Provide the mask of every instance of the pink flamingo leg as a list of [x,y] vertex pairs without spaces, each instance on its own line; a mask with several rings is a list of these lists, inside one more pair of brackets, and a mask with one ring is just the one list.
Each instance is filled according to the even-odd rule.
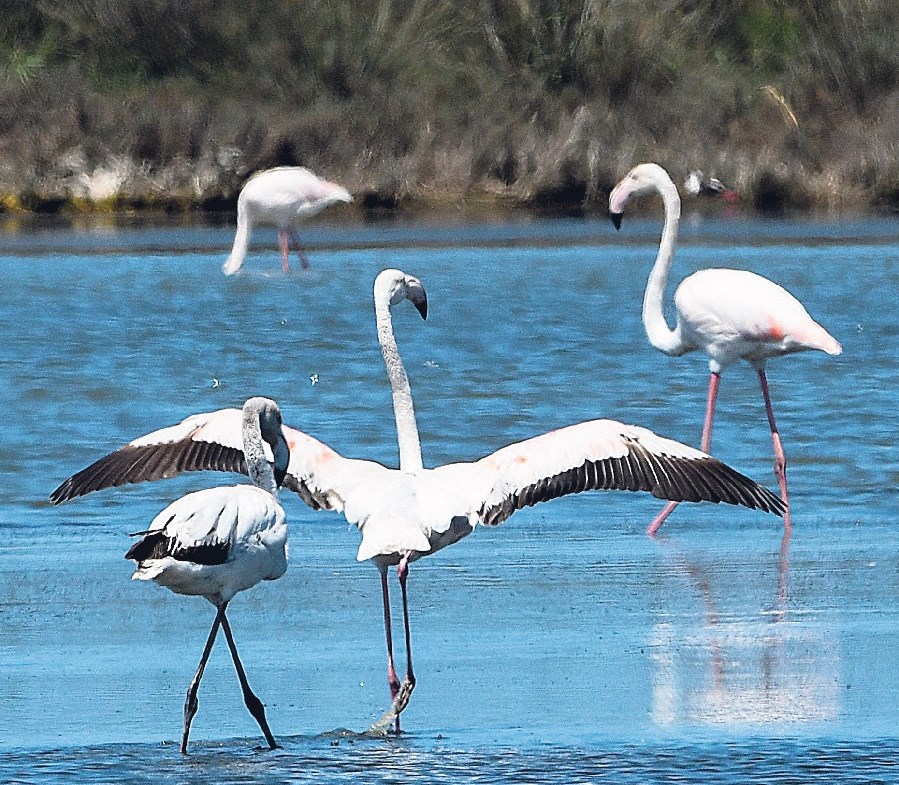
[[400,734],[400,714],[406,707],[415,685],[415,678],[412,667],[411,652],[411,640],[406,583],[408,575],[408,560],[411,552],[403,556],[397,566],[397,571],[402,593],[405,640],[407,656],[407,667],[405,681],[400,685],[393,661],[389,597],[386,568],[381,570],[382,593],[384,605],[384,617],[388,659],[388,680],[391,696],[391,709],[384,718],[394,717],[395,733]]
[[779,615],[780,620],[785,616],[789,589],[789,547],[791,536],[791,528],[785,526],[780,548],[778,567],[778,598],[781,605]]
[[650,524],[647,529],[647,536],[654,537],[656,533],[670,514],[672,513],[679,503],[674,501],[668,503],[654,520]]
[[710,376],[706,413],[702,436],[700,449],[706,453],[710,453],[714,415],[720,383],[720,373],[712,372]]
[[396,719],[396,732],[400,733],[400,712],[405,709],[416,683],[412,665],[411,638],[407,596],[408,560],[411,553],[407,553],[401,560],[397,567],[398,578],[401,585],[406,650],[407,658],[407,666],[405,678],[393,707],[397,714]]
[[385,632],[387,652],[387,676],[391,699],[391,702],[395,699],[400,687],[400,683],[394,666],[392,647],[392,638],[388,584],[387,581],[387,571],[385,569],[381,571],[381,579]]
[[[707,454],[710,450],[714,416],[720,381],[720,373],[712,372],[710,376],[706,412],[701,441],[701,450]],[[647,528],[648,536],[654,536],[664,522],[680,502],[669,502]]]
[[292,241],[294,250],[296,250],[301,264],[302,269],[308,269],[310,265],[308,258],[300,241],[296,230],[290,230],[289,233],[290,240]]
[[785,532],[791,532],[791,524],[786,475],[786,461],[780,437],[775,420],[765,373],[763,369],[759,369],[758,373],[765,403],[766,412],[771,432],[774,451],[774,469],[780,490],[782,500],[786,506],[784,514],[784,522]]
[[290,271],[288,255],[288,234],[287,230],[279,229],[278,231],[279,247],[282,259],[282,268],[285,273],[289,273]]

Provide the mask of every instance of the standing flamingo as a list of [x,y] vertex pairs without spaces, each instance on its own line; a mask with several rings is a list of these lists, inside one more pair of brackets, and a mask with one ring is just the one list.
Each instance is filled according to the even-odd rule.
[[[709,356],[710,378],[706,413],[701,442],[702,452],[710,451],[714,412],[722,370],[739,359],[746,360],[758,373],[774,448],[774,469],[785,508],[784,521],[786,534],[791,530],[785,458],[771,403],[765,370],[767,358],[814,349],[838,356],[842,350],[840,344],[820,325],[811,318],[800,302],[782,287],[752,272],[727,269],[708,269],[697,272],[685,279],[675,291],[677,322],[673,331],[666,323],[662,305],[669,271],[673,259],[680,215],[680,200],[675,186],[665,170],[655,163],[644,163],[633,168],[611,191],[608,208],[616,228],[620,228],[623,211],[633,198],[655,192],[663,198],[665,220],[657,258],[649,277],[643,301],[643,323],[651,345],[670,356],[680,356],[693,350],[704,350]],[[672,500],[650,524],[647,533],[653,536],[678,503]]]
[[353,201],[350,193],[339,185],[319,178],[308,169],[301,167],[279,167],[255,173],[243,187],[238,198],[237,215],[237,229],[231,253],[223,266],[224,274],[232,275],[241,268],[248,249],[251,232],[254,225],[274,225],[277,229],[284,273],[290,271],[288,258],[289,240],[297,252],[303,268],[308,268],[309,262],[298,239],[297,230],[300,221],[315,215],[334,203]]
[[[207,489],[184,496],[160,512],[125,556],[138,564],[132,579],[154,581],[178,594],[202,596],[216,606],[217,612],[197,670],[187,692],[180,750],[186,755],[191,723],[198,707],[198,688],[219,628],[223,627],[247,708],[258,723],[271,749],[277,747],[266,720],[264,706],[249,686],[226,615],[227,605],[236,594],[255,585],[262,580],[273,580],[283,576],[287,566],[287,528],[284,510],[275,497],[279,483],[275,478],[283,478],[289,461],[288,447],[283,433],[280,411],[273,400],[252,397],[245,403],[240,418],[246,467],[255,486],[240,485]],[[274,469],[266,459],[262,442],[269,445],[275,457]]]
[[[593,420],[555,430],[501,449],[477,461],[424,468],[409,382],[395,341],[390,308],[407,298],[426,318],[427,296],[419,280],[398,270],[385,270],[377,276],[374,287],[377,333],[390,383],[399,445],[399,470],[372,461],[344,458],[328,446],[300,431],[284,426],[291,457],[283,486],[296,491],[311,508],[340,511],[363,533],[357,560],[372,560],[379,570],[384,611],[388,680],[392,703],[385,720],[396,717],[396,728],[414,686],[407,595],[408,564],[456,542],[471,533],[477,524],[492,526],[503,522],[516,510],[565,495],[590,490],[617,489],[646,492],[670,500],[727,502],[782,515],[784,506],[774,494],[709,455],[641,428],[609,420]],[[237,433],[238,410],[227,409],[189,417],[180,424],[144,436],[108,455],[63,482],[50,497],[56,503],[106,487],[173,476],[183,471],[205,469],[244,471]],[[387,573],[389,566],[396,566],[401,591],[407,663],[404,681],[401,686],[394,667]]]

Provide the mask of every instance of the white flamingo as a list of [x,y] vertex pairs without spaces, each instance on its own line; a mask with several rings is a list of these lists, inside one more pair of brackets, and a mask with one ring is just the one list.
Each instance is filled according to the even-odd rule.
[[238,198],[237,213],[237,228],[231,253],[223,266],[224,274],[235,274],[241,267],[247,252],[253,225],[271,225],[277,227],[283,270],[289,272],[288,250],[290,241],[297,252],[303,268],[307,268],[309,263],[298,238],[297,227],[301,221],[317,214],[332,204],[353,201],[350,193],[341,186],[319,178],[308,169],[301,167],[277,167],[254,174],[243,187]]
[[[275,580],[285,573],[287,565],[287,528],[284,510],[275,497],[279,483],[275,476],[283,478],[289,461],[289,452],[282,428],[280,411],[274,401],[263,398],[250,398],[238,414],[246,466],[255,486],[240,485],[207,489],[184,496],[160,512],[125,556],[138,564],[132,579],[154,581],[178,594],[202,596],[216,606],[217,612],[196,673],[188,689],[185,704],[181,751],[186,755],[191,722],[197,710],[199,685],[220,626],[224,631],[247,708],[258,723],[270,747],[274,749],[276,744],[268,725],[263,704],[250,688],[237,650],[226,614],[228,603],[239,592],[252,587],[262,580]],[[263,442],[268,444],[275,457],[274,469],[265,456]]]
[[[371,461],[345,458],[306,433],[284,426],[291,457],[283,486],[296,491],[311,508],[341,511],[363,533],[357,559],[372,559],[380,572],[392,707],[385,718],[396,717],[396,725],[414,686],[406,586],[409,563],[461,540],[478,525],[499,525],[516,510],[571,493],[592,490],[618,489],[648,492],[665,499],[732,503],[782,515],[783,505],[774,494],[708,455],[642,428],[608,420],[594,420],[567,427],[507,446],[475,462],[449,464],[432,469],[424,468],[409,383],[395,341],[389,308],[407,298],[426,318],[428,301],[420,281],[398,270],[385,270],[376,277],[374,292],[377,332],[392,390],[400,459],[399,471]],[[56,503],[109,486],[167,477],[192,469],[244,470],[236,429],[238,411],[227,409],[189,417],[180,424],[151,433],[106,456],[62,483],[50,497]],[[405,680],[401,686],[393,662],[387,574],[389,566],[396,566],[402,597],[407,662]]]
[[[611,191],[608,207],[616,228],[620,228],[623,211],[632,199],[650,193],[658,193],[664,202],[665,220],[657,258],[649,277],[643,301],[643,321],[648,338],[653,347],[671,356],[678,356],[700,349],[709,355],[710,377],[707,406],[700,448],[704,453],[710,450],[714,410],[723,369],[743,358],[758,372],[774,449],[774,468],[785,509],[784,519],[786,532],[791,530],[786,473],[786,462],[771,403],[765,369],[768,358],[814,349],[836,356],[842,352],[840,344],[820,325],[812,319],[799,301],[782,287],[752,272],[728,269],[706,269],[692,274],[679,285],[674,296],[678,322],[674,329],[668,328],[663,311],[663,299],[676,244],[681,205],[677,190],[666,171],[655,163],[644,163],[633,168]],[[672,500],[650,524],[648,534],[653,535],[678,503]]]

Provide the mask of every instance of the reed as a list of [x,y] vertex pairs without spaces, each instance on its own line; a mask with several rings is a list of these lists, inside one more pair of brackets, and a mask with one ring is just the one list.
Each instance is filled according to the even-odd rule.
[[600,205],[616,176],[637,159],[657,159],[679,177],[695,167],[733,183],[755,207],[789,209],[894,206],[899,192],[894,133],[899,115],[899,6],[892,0],[747,0],[741,3],[677,0],[612,3],[605,0],[318,0],[258,0],[76,0],[63,4],[42,1],[9,6],[0,38],[0,191],[43,210],[74,200],[92,203],[90,183],[115,162],[123,170],[113,202],[124,206],[166,203],[173,209],[229,205],[249,171],[279,164],[304,164],[348,185],[366,205],[391,206],[486,195],[516,204]]

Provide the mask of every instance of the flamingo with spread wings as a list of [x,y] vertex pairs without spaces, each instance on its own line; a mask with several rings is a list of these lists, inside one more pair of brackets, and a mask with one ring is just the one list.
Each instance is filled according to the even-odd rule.
[[[409,564],[456,542],[471,533],[477,525],[498,525],[519,509],[565,495],[590,490],[646,491],[662,499],[732,503],[780,515],[785,507],[776,495],[709,455],[641,428],[610,420],[594,420],[558,429],[505,447],[477,461],[424,468],[409,382],[394,339],[390,308],[407,298],[425,318],[428,298],[419,280],[396,269],[380,272],[374,286],[377,332],[392,390],[400,456],[399,469],[388,468],[374,461],[346,458],[313,437],[290,427],[283,428],[291,455],[283,486],[296,492],[312,508],[339,511],[362,531],[357,559],[373,561],[380,572],[392,705],[386,716],[397,720],[414,687],[407,594]],[[190,417],[181,423],[144,436],[106,456],[63,482],[50,497],[56,503],[107,487],[174,476],[184,471],[206,469],[236,472],[245,471],[239,436],[239,410],[226,409]],[[405,679],[401,685],[394,668],[387,574],[389,566],[396,566],[401,590],[407,661]]]

